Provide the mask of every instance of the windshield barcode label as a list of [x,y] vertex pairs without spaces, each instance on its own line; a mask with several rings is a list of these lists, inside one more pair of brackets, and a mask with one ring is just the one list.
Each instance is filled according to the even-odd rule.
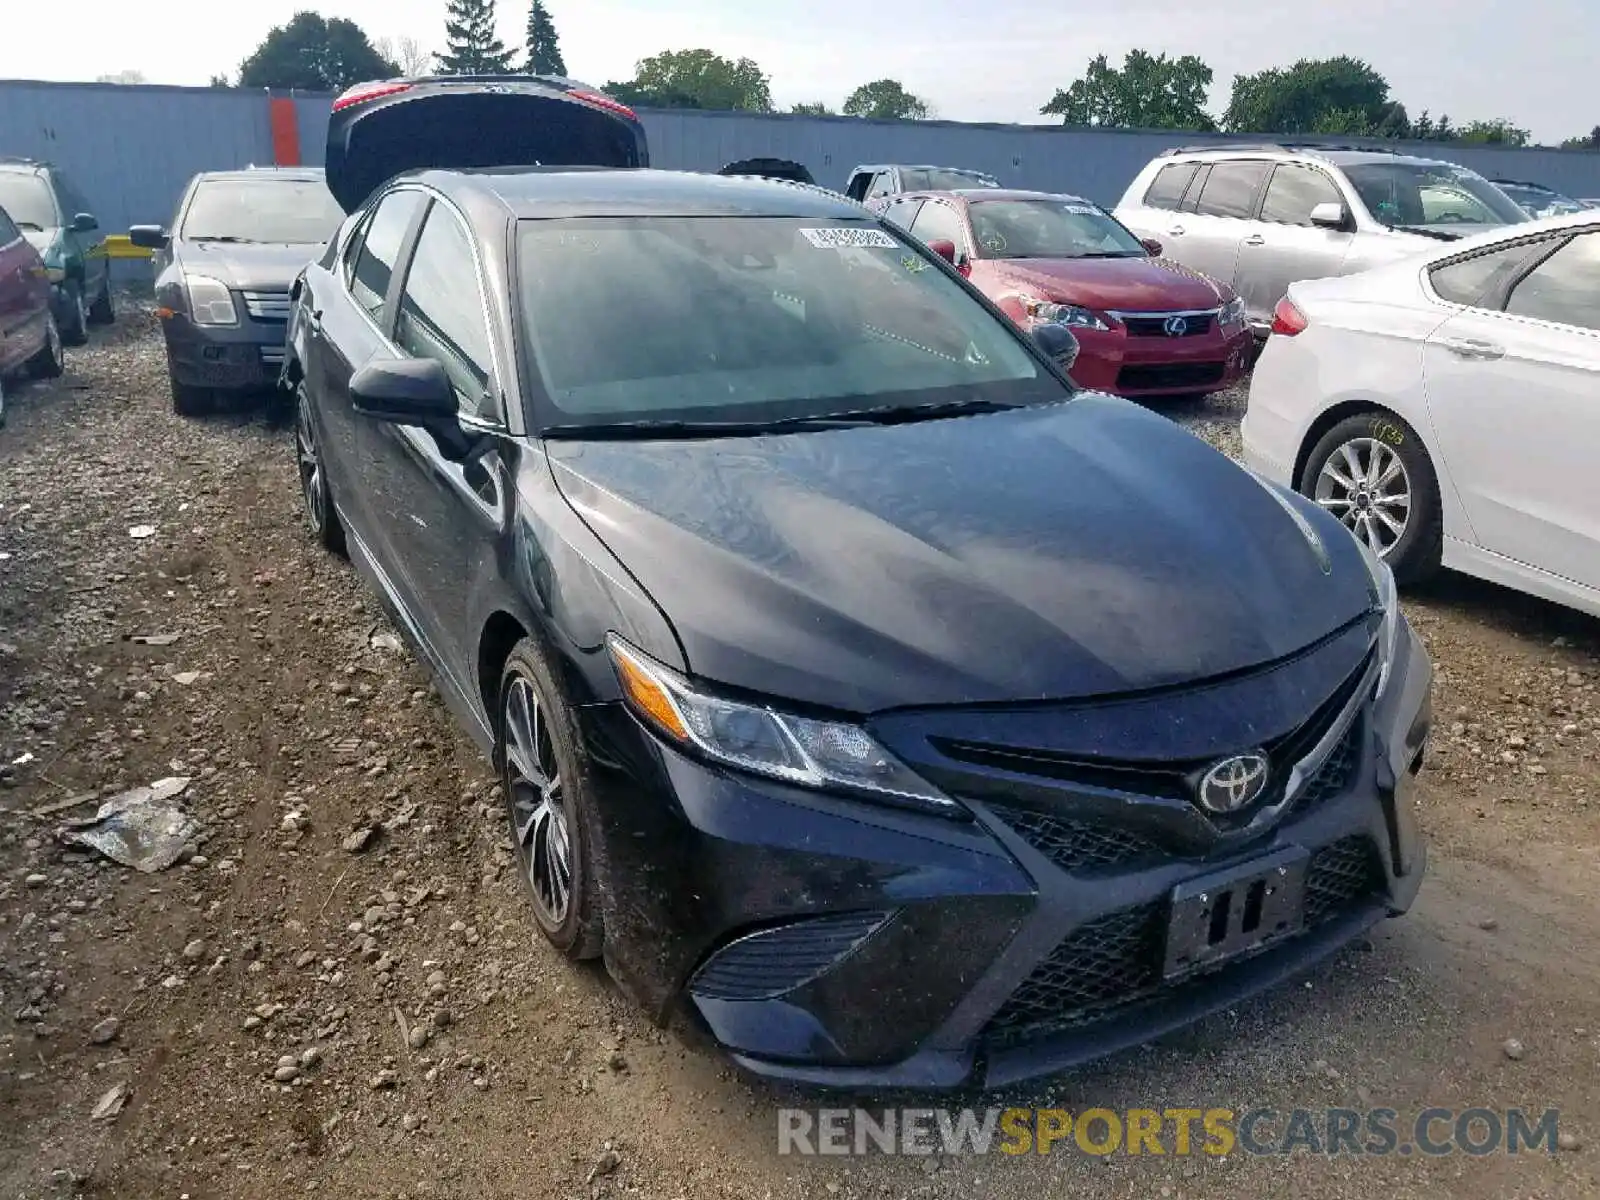
[[802,228],[798,231],[813,246],[819,248],[878,248],[899,249],[898,245],[893,238],[880,229],[828,227],[824,228]]

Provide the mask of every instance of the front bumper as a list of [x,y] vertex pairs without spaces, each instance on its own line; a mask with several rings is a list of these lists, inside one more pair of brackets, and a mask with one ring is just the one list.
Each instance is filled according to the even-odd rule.
[[285,354],[285,323],[280,320],[258,320],[241,311],[240,323],[234,326],[200,326],[191,321],[187,315],[177,311],[162,321],[170,369],[174,379],[184,386],[231,391],[253,391],[276,388]]
[[1128,397],[1208,393],[1235,385],[1248,370],[1253,339],[1248,327],[1212,327],[1204,334],[1184,336],[1135,335],[1115,322],[1109,331],[1073,329],[1081,350],[1070,375],[1082,387]]
[[[1380,705],[1360,696],[1356,719],[1339,738],[1348,753],[1335,786],[1310,782],[1278,823],[1215,852],[1118,861],[1118,849],[1196,815],[1160,801],[1134,807],[1087,799],[1096,821],[1037,828],[1017,820],[1005,788],[964,796],[976,819],[960,823],[804,793],[711,769],[656,742],[614,705],[583,710],[599,800],[591,829],[604,895],[608,966],[623,985],[661,1018],[682,1007],[744,1068],[758,1075],[822,1086],[948,1088],[998,1085],[1054,1072],[1138,1044],[1272,986],[1326,956],[1384,917],[1406,911],[1419,888],[1425,861],[1412,814],[1411,784],[1429,731],[1431,666],[1408,628],[1388,692]],[[1187,880],[1302,850],[1307,860],[1305,929],[1260,951],[1169,984],[1162,971],[1172,891]],[[1072,860],[1059,831],[1077,828],[1095,849]],[[1110,824],[1116,812],[1145,822],[1140,828]]]

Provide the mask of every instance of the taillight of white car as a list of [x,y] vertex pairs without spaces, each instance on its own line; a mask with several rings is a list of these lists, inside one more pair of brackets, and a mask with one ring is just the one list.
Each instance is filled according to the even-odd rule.
[[1276,335],[1291,336],[1297,335],[1308,327],[1309,323],[1305,313],[1286,296],[1278,302],[1274,310],[1271,333]]

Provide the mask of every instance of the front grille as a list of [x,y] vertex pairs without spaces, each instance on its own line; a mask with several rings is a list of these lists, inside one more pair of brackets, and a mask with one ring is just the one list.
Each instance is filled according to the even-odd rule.
[[1127,315],[1120,318],[1128,333],[1133,336],[1192,337],[1209,333],[1213,327],[1214,315],[1210,313],[1191,315],[1186,314],[1181,317],[1186,328],[1182,334],[1169,333],[1167,323],[1173,314],[1152,314],[1136,316]]
[[892,914],[884,911],[867,911],[811,918],[767,929],[738,938],[713,954],[692,979],[691,990],[702,997],[732,1000],[762,1000],[784,994],[822,974],[884,924]]
[[1313,925],[1337,916],[1354,904],[1382,890],[1385,885],[1385,874],[1373,842],[1367,836],[1355,835],[1325,847],[1314,856],[1308,868],[1305,886],[1305,912],[1307,925]]
[[271,321],[286,322],[290,313],[291,303],[287,291],[242,291],[242,295],[246,309],[252,319],[260,321]]
[[261,346],[259,352],[260,359],[264,366],[277,367],[283,364],[285,357],[285,347],[281,346]]
[[1116,866],[1161,858],[1166,853],[1154,841],[1137,834],[1112,827],[1098,826],[1007,806],[991,805],[991,811],[1058,867],[1069,872]]
[[[1109,913],[1071,933],[1021,984],[986,1026],[984,1037],[994,1044],[1013,1044],[1093,1024],[1143,1000],[1206,984],[1192,976],[1163,987],[1162,977],[1168,905],[1163,901]],[[1374,842],[1358,834],[1317,850],[1307,868],[1304,903],[1305,925],[1310,928],[1351,911],[1383,891],[1386,879]],[[1239,959],[1218,963],[1214,971],[1224,971]]]
[[1218,383],[1223,377],[1225,364],[1221,362],[1207,363],[1141,364],[1124,366],[1118,373],[1117,388],[1128,390],[1146,390],[1200,387]]
[[1318,769],[1303,784],[1294,798],[1294,811],[1306,811],[1343,792],[1351,786],[1361,761],[1361,742],[1366,723],[1358,716]]

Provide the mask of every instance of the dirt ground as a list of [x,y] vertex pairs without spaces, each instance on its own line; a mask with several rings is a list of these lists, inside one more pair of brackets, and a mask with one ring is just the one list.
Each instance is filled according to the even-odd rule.
[[[688,1030],[653,1028],[596,971],[572,969],[532,936],[487,769],[409,658],[372,636],[386,628],[349,567],[315,550],[303,529],[287,430],[254,413],[183,422],[170,414],[154,319],[130,299],[120,323],[70,355],[65,380],[15,388],[0,445],[0,1197],[275,1197],[314,1191],[344,1197],[888,1197],[1197,1196],[1576,1197],[1600,1193],[1600,623],[1499,589],[1450,578],[1405,604],[1436,660],[1439,733],[1423,778],[1422,819],[1433,854],[1417,909],[1304,979],[1165,1041],[1025,1093],[1069,1107],[1454,1107],[1560,1109],[1564,1149],[1554,1154],[1382,1158],[1109,1156],[796,1158],[777,1154],[778,1105],[820,1101],[745,1082]],[[201,823],[186,863],[143,875],[62,845],[57,831],[99,797],[173,775],[192,780],[180,800]],[[1234,396],[1171,414],[1227,447],[1243,400]],[[112,1089],[126,1088],[121,1109],[98,1121],[92,1111]]]

